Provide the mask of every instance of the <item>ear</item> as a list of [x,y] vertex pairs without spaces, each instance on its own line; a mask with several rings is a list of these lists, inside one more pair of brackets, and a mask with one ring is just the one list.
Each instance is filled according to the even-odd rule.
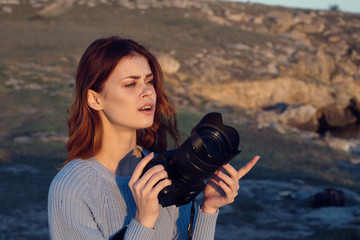
[[87,99],[89,107],[90,107],[95,110],[102,110],[101,97],[98,93],[93,90],[89,89],[87,95]]

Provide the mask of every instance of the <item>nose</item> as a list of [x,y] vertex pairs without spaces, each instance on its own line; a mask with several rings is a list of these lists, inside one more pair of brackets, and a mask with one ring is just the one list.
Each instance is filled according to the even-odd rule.
[[143,98],[146,97],[152,96],[155,92],[155,90],[152,86],[152,85],[150,86],[146,84],[144,84],[144,87],[143,87],[141,95]]

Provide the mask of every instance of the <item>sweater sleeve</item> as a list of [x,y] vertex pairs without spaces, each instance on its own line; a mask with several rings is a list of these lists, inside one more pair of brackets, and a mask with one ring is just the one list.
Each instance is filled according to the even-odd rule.
[[142,225],[136,221],[137,220],[132,219],[129,225],[124,229],[119,230],[119,231],[112,236],[111,236],[109,240],[114,240],[141,239],[152,239],[154,235],[155,230],[154,229],[150,229]]
[[48,206],[50,238],[54,240],[70,239],[85,240],[95,240],[106,239],[98,227],[93,217],[89,207],[84,200],[79,197],[81,193],[77,193],[75,188],[71,188],[72,185],[65,184],[63,185],[58,182],[53,182],[49,191],[49,197]]
[[194,225],[193,236],[193,240],[205,240],[214,239],[215,235],[215,231],[216,223],[219,212],[219,210],[214,214],[207,214],[202,212],[199,206],[197,209],[197,213]]
[[[219,212],[212,214],[207,214],[202,212],[199,206],[195,207],[195,212],[192,235],[192,240],[209,240],[214,239],[215,235],[215,231],[216,223]],[[187,229],[190,219],[191,203],[186,205],[180,206],[179,214],[179,218],[177,222],[178,231],[181,236],[176,239],[187,239],[188,233]]]
[[[81,173],[77,171],[77,174],[64,174],[60,173],[53,181],[49,189],[48,204],[48,218],[49,222],[50,238],[54,240],[74,239],[79,240],[106,240],[116,236],[117,232],[112,236],[107,235],[106,230],[102,229],[103,225],[97,223],[92,210],[90,198],[91,199],[95,198],[88,191],[89,188],[94,188],[94,184],[89,182],[85,174],[80,177]],[[154,229],[149,229],[132,219],[128,225],[126,230],[124,239],[152,239],[155,233]],[[95,178],[94,174],[92,174],[92,178]],[[120,228],[118,232],[122,231]]]

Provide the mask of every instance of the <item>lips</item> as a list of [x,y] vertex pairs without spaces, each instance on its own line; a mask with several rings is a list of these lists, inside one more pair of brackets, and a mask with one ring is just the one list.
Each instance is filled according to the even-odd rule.
[[138,111],[146,112],[150,112],[154,111],[154,105],[151,103],[147,103],[145,104],[137,110],[140,110]]

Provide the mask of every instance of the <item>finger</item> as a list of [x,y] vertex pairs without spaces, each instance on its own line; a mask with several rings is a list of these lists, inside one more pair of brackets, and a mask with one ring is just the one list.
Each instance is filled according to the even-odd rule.
[[218,175],[220,173],[217,173],[211,177],[208,181],[207,184],[208,184],[216,191],[222,196],[225,196],[226,194],[223,189],[222,190],[221,184],[226,185],[223,181]]
[[219,185],[220,187],[225,194],[225,198],[227,199],[226,202],[229,203],[233,202],[234,200],[234,195],[232,190],[225,182],[221,181],[220,180]]
[[260,158],[260,156],[256,156],[251,160],[243,167],[239,170],[238,171],[238,179],[240,179],[249,172],[252,168],[257,162]]
[[156,165],[148,170],[141,178],[137,179],[134,183],[130,183],[128,184],[132,193],[138,196],[146,196],[151,189],[153,188],[156,183],[162,179],[167,178],[167,173],[162,165]]
[[155,175],[161,172],[164,172],[166,175],[167,178],[167,173],[164,169],[164,166],[160,165],[155,165],[146,171],[143,176],[142,176],[138,179],[137,179],[136,183],[140,186],[141,186],[140,188],[146,184],[147,184],[150,179]]
[[227,171],[230,175],[231,179],[234,181],[236,188],[237,191],[239,189],[238,174],[237,170],[229,164],[227,164],[223,166],[223,169]]
[[163,179],[165,180],[162,180],[153,188],[152,189],[149,193],[152,197],[153,196],[157,197],[161,190],[168,186],[172,183],[170,179]]
[[[219,178],[223,181],[219,181],[219,183],[222,182],[224,182],[228,187],[231,191],[232,196],[236,197],[235,196],[237,195],[238,187],[238,179],[235,179],[235,180],[224,173],[220,171],[218,174]],[[225,192],[229,194],[231,193]]]
[[129,182],[134,182],[138,180],[141,175],[145,166],[149,163],[152,158],[153,160],[154,154],[153,152],[146,156],[139,162],[135,168],[133,173],[131,177]]
[[[157,172],[151,176],[149,180],[143,185],[142,190],[146,192],[150,192],[154,187],[155,185],[159,183],[159,181],[166,179],[168,176],[167,172],[164,170]],[[141,180],[142,182],[142,179]]]

